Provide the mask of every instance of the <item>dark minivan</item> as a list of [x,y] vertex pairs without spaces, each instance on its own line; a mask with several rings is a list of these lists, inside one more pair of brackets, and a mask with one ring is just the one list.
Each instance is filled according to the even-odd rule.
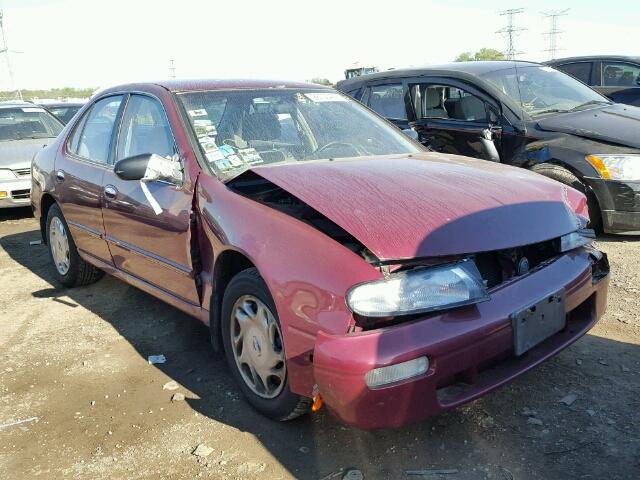
[[640,106],[640,57],[620,56],[590,56],[574,57],[552,60],[545,63],[576,78],[618,103]]
[[592,226],[609,233],[640,231],[640,108],[614,103],[579,81],[549,66],[529,62],[497,61],[493,62],[464,62],[420,68],[391,70],[339,82],[337,88],[362,102],[403,130],[412,129],[409,133],[433,150],[491,160],[527,168],[576,188],[587,195]]

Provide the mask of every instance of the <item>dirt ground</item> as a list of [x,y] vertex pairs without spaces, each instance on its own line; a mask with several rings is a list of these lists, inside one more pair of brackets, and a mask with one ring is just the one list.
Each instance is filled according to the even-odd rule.
[[[0,211],[0,479],[54,478],[109,479],[171,478],[304,479],[489,479],[640,479],[640,237],[606,237],[597,242],[609,255],[613,269],[608,310],[602,321],[585,337],[558,356],[499,391],[465,407],[417,425],[389,431],[366,432],[341,425],[324,411],[284,424],[272,423],[254,412],[242,399],[224,362],[210,353],[205,326],[153,298],[109,276],[86,288],[64,289],[54,283],[46,246],[29,244],[40,238],[36,223],[27,211]],[[191,453],[200,443],[213,449],[208,456],[198,457]],[[164,353],[167,363],[150,366],[147,356]],[[569,406],[558,401],[571,394],[577,397]],[[178,383],[178,390],[162,389],[170,380]],[[185,401],[170,401],[176,391],[185,395]],[[427,471],[417,476],[412,470]]]

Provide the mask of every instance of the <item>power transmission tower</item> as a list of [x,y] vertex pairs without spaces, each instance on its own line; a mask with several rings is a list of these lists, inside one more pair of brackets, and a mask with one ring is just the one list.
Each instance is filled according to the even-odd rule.
[[550,58],[552,61],[556,56],[557,50],[563,50],[558,45],[558,39],[560,34],[564,32],[558,29],[558,17],[566,15],[570,9],[566,9],[564,10],[559,10],[544,12],[542,13],[543,17],[550,19],[550,30],[543,35],[549,35],[549,48],[544,51],[549,52]]
[[169,62],[169,74],[172,79],[176,78],[175,71],[176,71],[174,59],[170,59]]
[[4,11],[0,10],[0,36],[2,43],[0,50],[0,54],[4,53],[12,89],[16,90],[16,95],[18,99],[23,100],[22,93],[20,89],[15,87],[15,81],[9,55],[10,51],[7,44],[4,27],[3,18],[3,12]]
[[523,8],[516,8],[514,9],[510,9],[498,12],[500,16],[507,16],[507,26],[501,29],[496,32],[507,38],[507,48],[504,53],[508,59],[513,60],[518,55],[519,55],[525,52],[515,50],[514,39],[522,31],[526,30],[526,28],[515,26],[515,16],[525,11]]

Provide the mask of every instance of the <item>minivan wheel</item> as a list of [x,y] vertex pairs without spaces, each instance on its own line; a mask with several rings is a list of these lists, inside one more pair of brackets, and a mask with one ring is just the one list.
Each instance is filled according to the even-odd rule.
[[592,191],[574,174],[565,168],[558,165],[546,163],[541,163],[533,166],[530,170],[555,180],[572,187],[586,195],[590,220],[588,227],[601,233],[602,219],[601,213],[597,199]]
[[287,366],[282,331],[273,300],[264,281],[254,267],[239,273],[231,280],[224,293],[221,316],[223,342],[226,358],[235,378],[248,401],[256,410],[269,417],[281,421],[291,420],[307,412],[311,405],[311,399],[294,394],[289,388]]
[[65,219],[58,205],[53,204],[49,210],[47,215],[46,230],[47,243],[51,259],[54,265],[54,273],[58,281],[66,287],[73,287],[91,284],[101,278],[104,273],[92,265],[84,261],[79,255]]

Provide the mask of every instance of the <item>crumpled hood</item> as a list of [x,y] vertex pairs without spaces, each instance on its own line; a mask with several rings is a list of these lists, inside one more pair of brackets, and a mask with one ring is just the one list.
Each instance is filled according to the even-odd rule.
[[604,107],[557,115],[537,121],[537,126],[543,130],[569,134],[640,149],[640,108],[621,104],[612,104]]
[[580,222],[573,210],[586,217],[587,207],[584,195],[559,183],[523,169],[464,157],[432,153],[422,154],[300,162],[270,166],[254,167],[252,171],[282,188],[314,208],[354,236],[381,260],[401,259],[462,254],[515,247],[551,239],[575,230]]
[[32,158],[41,149],[56,139],[53,138],[41,138],[37,139],[28,139],[5,141],[0,142],[0,168],[7,168],[14,169],[30,167]]

